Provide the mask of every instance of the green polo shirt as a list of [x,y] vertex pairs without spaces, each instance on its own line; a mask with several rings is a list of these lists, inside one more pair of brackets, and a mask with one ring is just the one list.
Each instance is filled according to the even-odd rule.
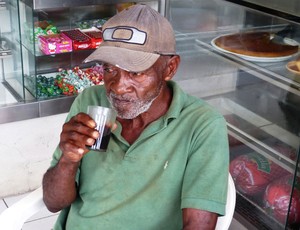
[[[71,207],[62,211],[54,229],[87,230],[101,229],[108,230],[152,230],[163,229],[170,230],[182,228],[182,208],[196,208],[224,215],[226,200],[229,155],[226,124],[224,118],[204,101],[184,93],[175,82],[170,81],[169,85],[173,91],[173,100],[167,113],[163,116],[149,125],[131,146],[121,135],[122,126],[118,123],[118,128],[113,132],[107,152],[99,152],[91,151],[83,158],[77,175],[78,195]],[[96,105],[109,106],[103,86],[94,86],[87,89],[77,97],[72,106],[67,120],[79,112],[85,112],[88,105]],[[54,154],[51,166],[56,165],[62,153],[58,148]]]

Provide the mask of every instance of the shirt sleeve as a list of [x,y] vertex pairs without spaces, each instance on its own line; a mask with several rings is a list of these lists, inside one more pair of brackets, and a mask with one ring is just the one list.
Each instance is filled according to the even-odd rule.
[[226,204],[229,167],[229,151],[227,129],[225,120],[222,116],[218,116],[205,123],[205,125],[199,124],[200,129],[196,129],[191,151],[188,160],[182,188],[182,195],[181,208],[192,208],[204,210],[216,213],[224,216]]

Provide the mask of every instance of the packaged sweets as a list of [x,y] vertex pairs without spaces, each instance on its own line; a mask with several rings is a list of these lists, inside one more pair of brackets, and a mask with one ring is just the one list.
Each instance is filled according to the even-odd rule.
[[88,36],[91,40],[91,48],[94,49],[98,48],[102,41],[103,41],[102,32],[102,31],[94,27],[93,28],[84,30],[81,30],[82,32]]
[[78,29],[75,29],[71,30],[63,31],[62,33],[69,37],[72,41],[73,46],[73,50],[80,50],[91,49],[92,47],[92,45],[90,37],[89,37]]
[[276,179],[280,177],[288,174],[289,172],[284,169],[267,158],[260,154],[255,152],[251,152],[251,153],[238,156],[230,162],[230,172],[235,182],[237,190],[244,194],[251,195],[255,195],[262,194],[269,183]]
[[34,30],[31,29],[29,25],[26,24],[24,25],[26,34],[29,39],[30,42],[38,41],[38,37],[41,35],[45,35],[56,34],[58,33],[58,31],[57,27],[53,25],[51,21],[47,21],[46,20],[42,21],[38,21],[34,23]]
[[38,43],[39,47],[44,54],[56,54],[60,53],[71,52],[72,50],[72,41],[70,38],[63,34],[54,34],[50,35],[43,35],[39,36],[39,40]]
[[80,21],[75,23],[78,28],[81,29],[89,29],[95,27],[99,29],[102,28],[102,27],[104,24],[109,18],[101,18],[103,19],[98,19],[86,20]]
[[[289,225],[299,224],[300,222],[300,182],[299,178],[296,179],[295,184],[293,191],[292,190],[293,182],[293,175],[290,174],[274,181],[268,185],[265,191],[264,196],[264,207],[267,212],[283,224],[286,224],[286,219]],[[292,199],[291,196],[292,192],[293,192]],[[290,208],[290,212],[288,213],[289,208]],[[288,221],[287,218],[288,216]]]

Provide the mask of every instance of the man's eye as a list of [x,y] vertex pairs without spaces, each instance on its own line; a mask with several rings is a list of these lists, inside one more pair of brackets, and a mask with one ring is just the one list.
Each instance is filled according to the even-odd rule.
[[114,71],[115,70],[109,67],[105,67],[104,70],[105,72],[109,73],[113,73]]
[[148,76],[143,72],[130,72],[131,79],[137,82],[142,82],[144,81],[146,76]]
[[131,72],[131,76],[135,77],[139,77],[144,76],[144,73],[142,72]]
[[133,77],[134,76],[138,76],[143,74],[139,72],[138,72],[132,72]]

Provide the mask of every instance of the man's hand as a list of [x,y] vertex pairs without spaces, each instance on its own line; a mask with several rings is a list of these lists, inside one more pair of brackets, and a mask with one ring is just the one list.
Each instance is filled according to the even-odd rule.
[[75,184],[76,173],[80,164],[80,161],[85,154],[89,151],[86,146],[92,145],[98,136],[98,132],[94,129],[96,125],[92,118],[83,113],[79,113],[63,125],[63,129],[61,133],[59,146],[62,151],[62,155],[57,165],[46,172],[43,178],[43,199],[48,209],[52,212],[56,212],[68,206],[76,199],[77,193],[76,182]]
[[[90,150],[86,147],[93,145],[99,134],[97,130],[95,129],[96,125],[95,121],[88,115],[84,113],[79,113],[63,125],[63,129],[61,133],[59,146],[62,151],[62,155],[57,165],[46,172],[43,178],[43,199],[48,209],[53,212],[57,212],[64,208],[69,206],[76,198],[77,194],[76,181],[75,183],[76,175],[82,157]],[[116,129],[117,125],[113,124],[112,130]]]
[[60,141],[59,146],[62,151],[63,155],[65,161],[69,161],[74,163],[79,162],[82,158],[89,150],[87,147],[93,145],[96,139],[98,138],[99,134],[95,129],[96,125],[95,121],[88,115],[84,113],[80,113],[75,116],[71,118],[69,122],[68,122],[63,125],[63,129],[60,136]]

